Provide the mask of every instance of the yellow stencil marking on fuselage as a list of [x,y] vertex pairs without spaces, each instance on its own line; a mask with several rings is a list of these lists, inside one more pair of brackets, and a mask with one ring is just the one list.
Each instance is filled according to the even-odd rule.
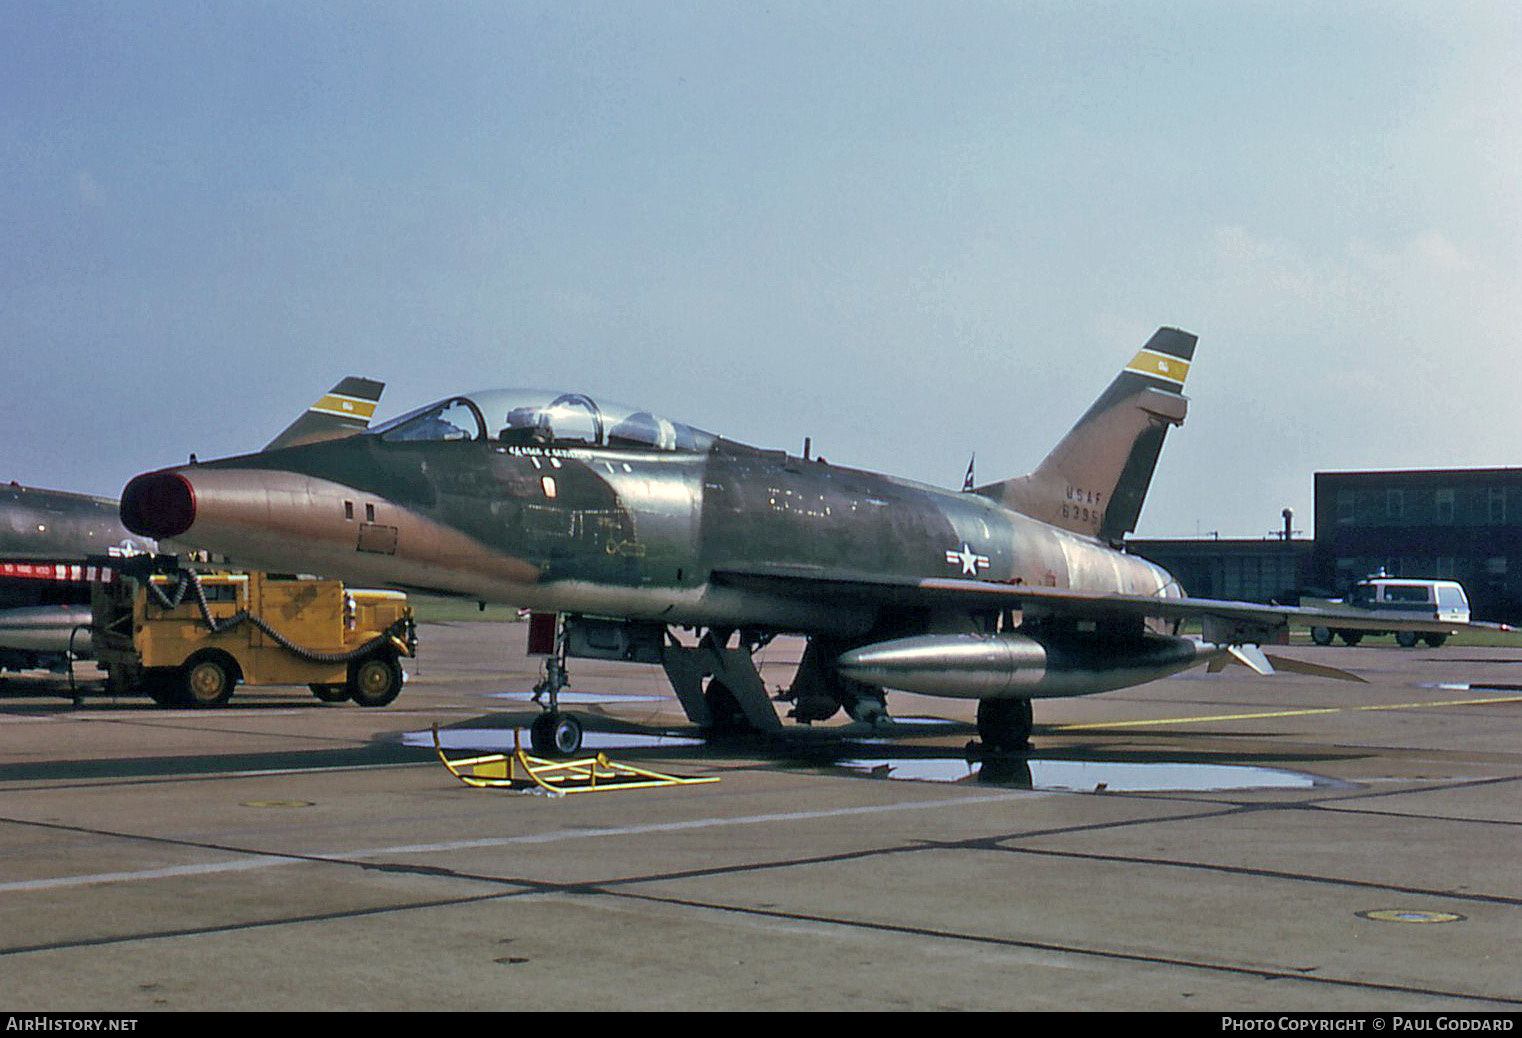
[[1137,353],[1125,370],[1170,382],[1182,388],[1191,363],[1170,355],[1148,350],[1144,348]]
[[1264,719],[1364,711],[1398,710],[1522,702],[1522,696],[1501,697],[1370,705],[1328,708],[1312,708],[1192,717],[1055,725],[1054,730],[1061,731],[1154,726]]

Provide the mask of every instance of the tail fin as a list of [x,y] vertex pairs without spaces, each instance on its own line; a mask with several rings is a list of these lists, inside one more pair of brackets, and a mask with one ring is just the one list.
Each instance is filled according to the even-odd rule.
[[361,377],[350,376],[343,379],[299,417],[263,449],[270,450],[348,436],[364,430],[373,416],[384,387],[384,383]]
[[1158,330],[1032,474],[978,488],[977,492],[1051,525],[1118,543],[1135,528],[1168,426],[1183,424],[1188,402],[1181,392],[1197,340],[1193,334],[1167,327]]

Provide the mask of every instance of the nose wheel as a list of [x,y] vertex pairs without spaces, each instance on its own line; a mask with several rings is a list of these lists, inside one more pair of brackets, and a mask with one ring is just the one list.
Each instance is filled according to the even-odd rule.
[[544,712],[533,723],[530,730],[530,743],[535,752],[541,755],[574,756],[581,749],[583,734],[582,724],[574,716],[551,709]]

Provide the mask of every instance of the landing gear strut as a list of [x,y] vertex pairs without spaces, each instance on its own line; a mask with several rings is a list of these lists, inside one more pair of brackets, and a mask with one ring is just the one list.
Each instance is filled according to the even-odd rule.
[[1030,699],[984,699],[979,702],[977,714],[977,723],[979,735],[985,748],[998,753],[1019,752],[1028,749],[1033,720],[1032,704]]
[[[536,684],[532,699],[543,707],[543,712],[532,724],[530,730],[530,744],[536,753],[546,755],[572,756],[580,750],[583,736],[582,724],[573,716],[559,711],[558,694],[569,682],[566,668],[567,640],[564,623],[557,618],[554,651],[546,660],[544,677]],[[542,700],[547,696],[548,702]]]
[[695,724],[717,736],[780,732],[781,724],[752,656],[760,641],[743,639],[739,647],[726,646],[733,631],[710,628],[695,647],[684,647],[672,641],[662,648],[662,665],[687,716]]

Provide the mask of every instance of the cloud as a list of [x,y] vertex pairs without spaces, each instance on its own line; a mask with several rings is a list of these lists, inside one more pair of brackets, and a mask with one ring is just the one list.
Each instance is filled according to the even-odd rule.
[[1346,324],[1348,332],[1360,327],[1367,333],[1426,324],[1435,318],[1448,319],[1470,310],[1484,298],[1506,293],[1505,281],[1436,228],[1426,228],[1384,246],[1364,238],[1352,238],[1339,246],[1332,242],[1317,254],[1288,239],[1259,236],[1240,226],[1215,227],[1209,252],[1213,269],[1207,276],[1215,279],[1222,297],[1240,310],[1245,300],[1253,300],[1258,310],[1276,313],[1298,327],[1307,321],[1326,328]]
[[1483,273],[1477,263],[1466,255],[1437,229],[1426,229],[1389,249],[1383,249],[1358,238],[1348,244],[1346,252],[1350,266],[1372,277],[1403,279],[1448,274]]

